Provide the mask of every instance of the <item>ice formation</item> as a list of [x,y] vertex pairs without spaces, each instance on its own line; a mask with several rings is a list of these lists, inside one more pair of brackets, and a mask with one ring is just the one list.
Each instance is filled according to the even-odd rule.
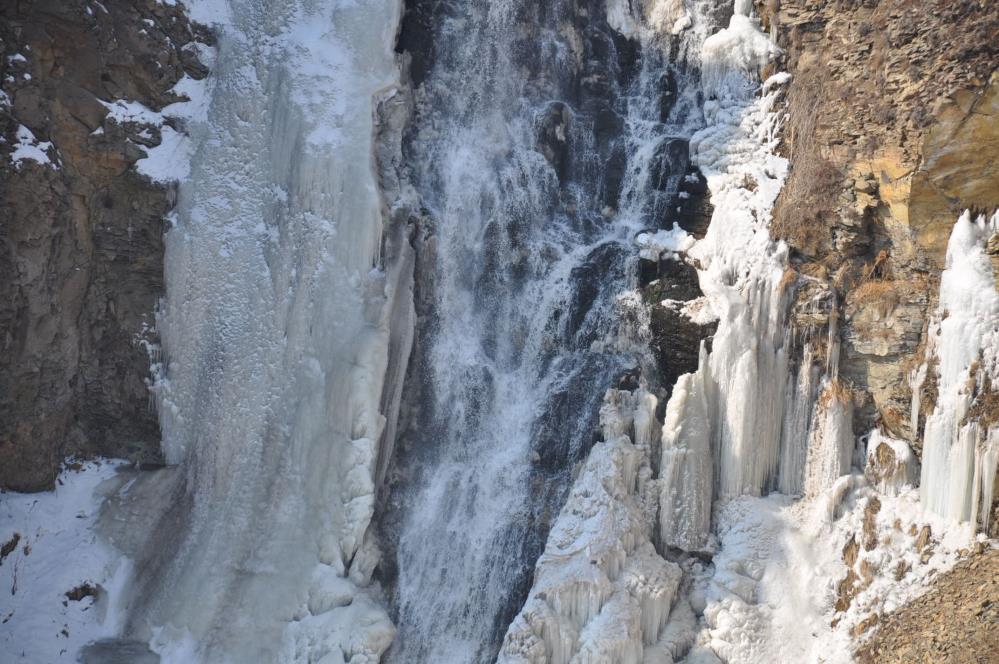
[[[691,138],[691,156],[708,181],[715,210],[706,237],[691,248],[688,254],[700,262],[699,282],[719,322],[710,353],[699,371],[706,404],[706,427],[711,430],[716,495],[760,494],[776,481],[783,415],[784,394],[788,371],[780,303],[785,248],[771,241],[767,231],[771,208],[785,177],[788,163],[772,151],[777,143],[778,116],[772,110],[785,77],[776,76],[764,83],[761,97],[756,97],[744,71],[772,52],[772,47],[749,16],[736,13],[729,27],[706,40],[701,54],[706,73],[704,110],[707,126]],[[718,51],[718,40],[739,45],[738,49]],[[744,59],[732,62],[733,53],[742,53]]]
[[836,480],[850,472],[854,442],[852,427],[853,408],[851,395],[845,388],[841,387],[836,379],[827,381],[820,394],[807,444],[805,475],[803,490],[806,497],[814,497],[834,484]]
[[999,447],[999,426],[984,427],[968,415],[977,394],[982,390],[995,389],[999,375],[999,295],[985,244],[999,229],[999,211],[990,218],[983,215],[974,220],[966,211],[954,226],[947,248],[945,269],[941,275],[940,296],[936,315],[930,326],[928,352],[936,367],[938,396],[935,408],[926,420],[921,471],[920,494],[926,508],[946,518],[985,523],[991,508]]
[[607,0],[607,16],[608,24],[621,34],[636,39],[647,39],[657,34],[666,32],[677,34],[690,27],[692,21],[683,0]]
[[709,534],[713,493],[713,476],[710,423],[707,414],[706,390],[704,383],[706,352],[702,346],[700,358],[701,368],[695,373],[679,377],[667,406],[661,437],[661,489],[659,515],[661,540],[664,545],[692,551],[704,548]]
[[[374,509],[374,476],[386,417],[380,410],[385,374],[394,352],[389,341],[397,297],[406,298],[405,247],[386,226],[374,161],[374,105],[397,84],[398,72],[392,48],[401,9],[398,1],[264,4],[248,1],[228,3],[209,1],[193,4],[193,18],[215,22],[221,37],[204,101],[188,119],[194,147],[166,248],[167,295],[158,318],[164,360],[156,387],[167,460],[183,469],[169,509],[138,556],[141,573],[132,581],[124,637],[148,641],[165,661],[373,661],[387,648],[395,629],[367,586],[379,555],[367,529]],[[186,163],[185,146],[165,135],[152,177],[185,176],[173,166]],[[123,105],[113,110],[121,121],[146,119],[144,109]]]
[[553,528],[536,567],[534,585],[524,607],[507,632],[498,662],[506,663],[563,664],[571,662],[641,664],[645,648],[656,644],[669,616],[681,578],[681,568],[658,555],[652,541],[656,485],[651,481],[650,454],[655,435],[655,397],[641,388],[633,393],[609,390],[600,416],[604,441],[594,446]]
[[[523,98],[517,70],[500,52],[479,88],[413,140],[430,158],[416,169],[435,186],[438,326],[428,352],[442,423],[432,471],[414,491],[399,539],[398,609],[409,632],[388,656],[400,661],[480,659],[512,576],[504,547],[520,546],[531,468],[535,417],[550,394],[567,395],[581,356],[631,351],[629,321],[607,339],[602,308],[569,331],[566,319],[522,312],[563,312],[576,296],[570,281],[604,247],[635,246],[646,261],[684,253],[696,264],[703,297],[681,307],[696,322],[719,321],[710,349],[701,346],[698,370],[678,378],[659,424],[656,398],[644,388],[607,390],[600,413],[602,438],[585,457],[536,565],[528,599],[507,629],[498,661],[506,663],[670,663],[689,652],[688,662],[849,661],[851,629],[915,596],[971,542],[974,521],[984,522],[994,494],[999,430],[966,420],[978,389],[998,376],[999,296],[983,244],[999,228],[999,217],[959,220],[950,242],[928,364],[914,374],[916,385],[937,370],[941,395],[927,422],[919,506],[915,458],[907,444],[875,430],[866,436],[865,474],[851,473],[852,400],[835,376],[835,320],[823,376],[810,344],[792,371],[783,316],[785,248],[767,235],[770,212],[789,165],[776,154],[781,73],[757,86],[755,74],[777,51],[751,14],[752,2],[737,0],[729,26],[708,37],[700,6],[672,0],[607,1],[608,24],[645,44],[668,32],[700,46],[704,122],[690,138],[690,157],[706,178],[715,210],[706,237],[698,241],[680,229],[645,231],[651,163],[670,137],[644,108],[629,108],[630,174],[607,229],[591,235],[552,223],[545,233],[519,225],[525,219],[547,219],[560,179],[538,153],[534,108],[509,110],[488,100]],[[398,73],[392,47],[401,9],[398,0],[283,4],[203,0],[192,5],[195,18],[216,23],[221,39],[207,88],[181,81],[192,102],[163,112],[184,117],[194,140],[163,124],[163,115],[124,101],[108,105],[112,121],[157,125],[163,140],[137,168],[154,180],[183,180],[167,251],[168,296],[159,317],[164,359],[156,389],[170,469],[115,489],[110,517],[139,513],[140,496],[167,505],[144,546],[125,546],[138,536],[119,524],[110,538],[144,569],[125,586],[130,562],[94,537],[97,504],[88,497],[112,467],[89,467],[34,504],[7,496],[0,507],[32,548],[31,560],[18,548],[0,567],[0,581],[18,586],[0,635],[12,653],[44,639],[46,662],[95,638],[118,636],[145,642],[165,661],[375,662],[397,635],[372,576],[380,556],[370,526],[412,337],[411,253],[388,218],[374,160],[377,104],[394,94]],[[503,259],[523,271],[506,274],[491,265],[492,209],[504,209]],[[470,265],[506,282],[493,310],[480,306],[484,279],[469,288]],[[486,41],[517,35],[502,4],[486,8]],[[96,585],[99,599],[46,609],[83,579]],[[49,163],[48,147],[20,131],[17,158]],[[602,358],[580,382],[605,385],[621,365]],[[639,318],[644,306],[635,291],[600,298]],[[82,568],[67,572],[57,562],[70,549],[87,551]],[[475,38],[443,55],[478,64]],[[66,621],[65,643],[44,632],[53,613]],[[54,528],[28,533],[41,508]],[[87,507],[71,521],[65,495]],[[554,351],[553,328],[572,339]],[[446,75],[422,91],[452,88]],[[5,521],[0,544],[13,537]]]
[[695,243],[694,238],[675,224],[670,230],[660,230],[653,233],[640,233],[636,238],[636,243],[640,248],[639,256],[645,260],[658,261],[662,255],[668,253],[673,254],[686,251]]

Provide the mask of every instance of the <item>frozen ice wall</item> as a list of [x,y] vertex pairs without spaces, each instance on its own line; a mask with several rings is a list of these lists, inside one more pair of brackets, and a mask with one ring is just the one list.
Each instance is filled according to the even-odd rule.
[[989,257],[985,252],[985,244],[999,229],[999,213],[974,219],[966,211],[955,224],[948,244],[945,269],[941,276],[939,306],[930,326],[928,349],[930,369],[937,372],[938,397],[935,408],[927,418],[924,436],[920,492],[925,507],[944,517],[986,524],[992,501],[999,445],[999,431],[996,426],[986,427],[969,415],[973,404],[982,391],[994,389],[999,375],[999,296]]
[[183,469],[170,507],[139,554],[126,637],[151,641],[166,661],[344,661],[356,656],[377,658],[390,642],[394,627],[366,590],[378,554],[366,533],[375,502],[373,475],[386,418],[378,410],[389,353],[390,311],[400,289],[399,246],[385,228],[373,154],[375,101],[395,88],[398,75],[393,50],[400,9],[398,0],[269,2],[265,0],[204,1],[193,4],[193,18],[215,23],[220,39],[204,113],[190,128],[195,146],[189,177],[180,187],[177,215],[166,239],[166,296],[157,323],[163,339],[163,368],[156,386],[167,460]]
[[[788,369],[781,306],[781,285],[785,248],[771,241],[767,230],[771,209],[787,170],[787,161],[772,152],[777,143],[778,116],[770,111],[777,100],[777,89],[787,78],[778,75],[765,82],[758,98],[752,75],[760,61],[768,59],[775,49],[747,12],[734,14],[728,27],[705,39],[701,52],[706,127],[691,137],[691,157],[706,177],[715,209],[706,237],[691,248],[689,254],[700,263],[699,282],[719,323],[710,352],[697,373],[704,401],[704,429],[710,431],[715,495],[759,494],[776,483]],[[684,389],[674,399],[686,398]]]

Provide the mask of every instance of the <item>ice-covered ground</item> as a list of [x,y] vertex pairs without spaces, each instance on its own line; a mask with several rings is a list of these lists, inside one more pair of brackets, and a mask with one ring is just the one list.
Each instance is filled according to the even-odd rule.
[[[874,490],[860,474],[844,476],[832,487],[812,499],[800,501],[777,493],[766,497],[740,496],[716,505],[715,520],[719,548],[713,559],[714,570],[696,581],[691,603],[705,612],[697,644],[687,660],[692,663],[723,661],[744,664],[763,662],[821,662],[835,664],[851,662],[857,635],[875,625],[871,615],[888,613],[925,592],[932,576],[953,566],[960,552],[976,539],[970,524],[960,524],[924,514],[916,490],[910,486],[898,496],[887,496]],[[926,545],[919,539],[928,526]],[[836,605],[849,595],[849,606]]]
[[57,478],[55,491],[30,494],[2,493],[0,499],[0,643],[3,661],[48,664],[56,662],[75,662],[80,648],[92,640],[113,635],[118,627],[120,617],[113,601],[127,574],[129,563],[99,538],[94,528],[104,496],[102,484],[114,477],[121,462],[94,461],[82,464],[70,464]]

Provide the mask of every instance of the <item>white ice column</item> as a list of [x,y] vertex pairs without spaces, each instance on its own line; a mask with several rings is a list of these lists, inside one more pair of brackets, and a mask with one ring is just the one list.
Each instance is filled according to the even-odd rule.
[[[711,435],[703,380],[704,370],[684,375],[678,379],[667,407],[662,433],[662,445],[659,518],[662,545],[697,551],[705,546],[710,527],[713,479],[713,470],[711,454]],[[706,361],[706,353],[702,344],[701,365]]]
[[988,510],[984,503],[991,500],[992,485],[996,458],[994,433],[983,429],[969,414],[980,390],[995,387],[999,371],[999,295],[985,245],[999,230],[999,212],[989,219],[983,215],[974,220],[966,211],[954,225],[946,255],[946,267],[941,276],[939,306],[930,327],[929,348],[936,361],[938,396],[936,406],[925,422],[920,494],[926,508],[944,517],[973,522]]

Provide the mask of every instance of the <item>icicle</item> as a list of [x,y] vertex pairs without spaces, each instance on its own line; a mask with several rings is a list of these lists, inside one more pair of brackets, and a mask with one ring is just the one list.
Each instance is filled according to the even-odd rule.
[[976,467],[979,471],[976,479],[980,484],[976,488],[975,495],[979,500],[978,518],[977,522],[984,530],[990,528],[991,508],[996,497],[995,493],[997,474],[999,470],[999,426],[993,426],[989,430],[984,443],[979,448],[976,455]]
[[969,411],[975,399],[974,388],[999,379],[999,298],[989,257],[984,250],[985,242],[999,230],[999,211],[989,220],[983,215],[973,222],[969,212],[964,212],[953,228],[946,255],[946,268],[941,275],[940,300],[935,318],[930,327],[935,336],[931,341],[937,358],[938,398],[934,410],[927,418],[925,426],[920,493],[924,507],[946,518],[973,522],[980,516],[975,513],[982,501],[981,490],[985,488],[986,463],[994,463],[994,451],[987,441],[988,432],[983,431],[976,420],[968,421]]
[[849,472],[854,442],[852,431],[852,418],[853,410],[851,394],[836,379],[825,381],[815,412],[808,446],[803,490],[806,497],[815,497],[833,485],[837,479]]
[[815,402],[818,396],[820,370],[814,364],[814,351],[811,344],[806,344],[803,352],[803,356],[796,375],[789,375],[785,395],[785,413],[781,434],[778,491],[790,495],[798,495],[803,492],[808,443]]
[[[699,370],[696,374],[686,374],[678,379],[667,407],[662,433],[661,485],[659,518],[662,545],[697,551],[705,546],[710,527],[712,495],[712,467],[709,424],[703,381],[704,372]],[[706,363],[706,352],[702,343],[701,364]]]

